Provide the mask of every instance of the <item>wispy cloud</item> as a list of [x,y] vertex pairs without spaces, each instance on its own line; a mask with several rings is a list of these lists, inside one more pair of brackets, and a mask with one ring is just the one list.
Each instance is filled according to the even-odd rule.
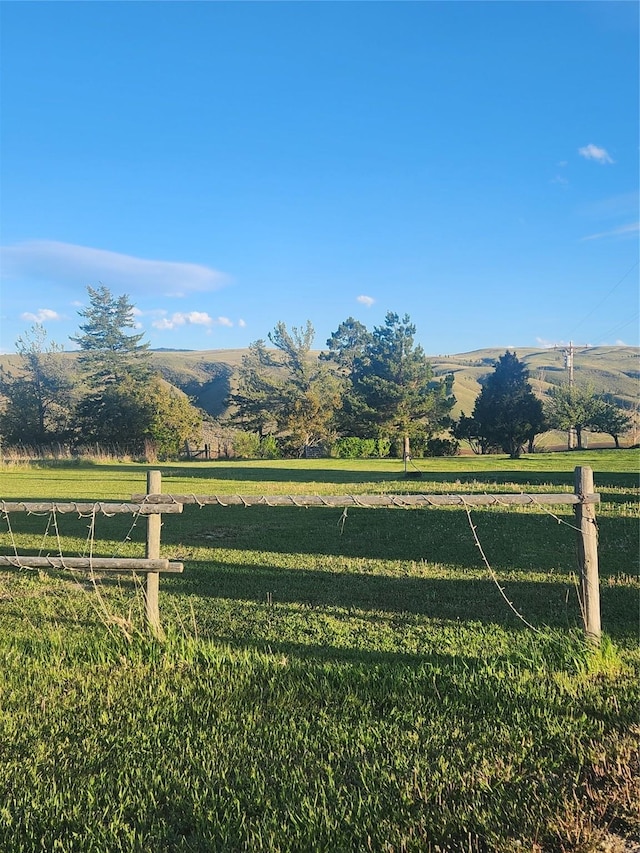
[[606,150],[606,149],[600,147],[593,144],[589,144],[578,149],[578,154],[588,160],[592,160],[600,163],[601,164],[612,164],[615,162]]
[[637,234],[640,230],[640,222],[634,223],[622,226],[606,231],[597,233],[581,238],[581,242],[602,239],[632,236]]
[[148,292],[174,295],[178,293],[211,291],[224,285],[227,279],[224,274],[212,268],[197,264],[145,259],[106,250],[47,240],[33,240],[0,249],[3,276],[7,278],[24,278],[76,286],[102,283],[114,291],[140,294]]
[[37,313],[25,312],[21,314],[21,319],[30,322],[38,323],[42,324],[48,321],[53,321],[62,319],[60,315],[56,311],[46,308],[38,309]]
[[367,307],[371,307],[375,303],[375,299],[369,296],[365,295],[359,295],[356,300]]
[[221,316],[216,318],[212,317],[206,312],[191,311],[193,312],[177,312],[168,317],[163,317],[153,322],[152,326],[160,330],[169,330],[181,327],[187,325],[192,325],[208,327],[217,326],[233,327],[233,323],[229,318]]

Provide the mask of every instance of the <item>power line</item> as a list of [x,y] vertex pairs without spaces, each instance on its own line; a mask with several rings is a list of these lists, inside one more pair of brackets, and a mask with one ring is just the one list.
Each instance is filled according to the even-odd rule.
[[593,344],[594,346],[599,345],[610,335],[612,335],[621,330],[632,324],[637,322],[640,315],[640,311],[638,311],[629,319],[623,322],[616,325],[605,332],[600,339],[600,340]]
[[605,295],[574,327],[569,334],[573,337],[575,330],[581,326],[586,320],[592,316],[605,301],[607,301],[610,296],[634,270],[640,262],[637,260],[624,274],[618,281]]

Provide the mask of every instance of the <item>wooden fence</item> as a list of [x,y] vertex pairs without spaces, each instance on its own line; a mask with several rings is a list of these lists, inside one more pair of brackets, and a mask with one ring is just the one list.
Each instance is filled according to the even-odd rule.
[[[19,568],[49,568],[109,572],[121,572],[130,571],[146,575],[144,595],[146,620],[151,631],[155,636],[162,637],[162,632],[159,609],[159,573],[174,573],[183,571],[183,563],[160,558],[161,515],[167,513],[182,513],[183,506],[175,501],[116,503],[54,501],[22,502],[0,501],[0,511],[5,513],[16,512],[41,512],[77,513],[81,515],[101,514],[107,516],[126,513],[133,514],[138,513],[147,517],[147,529],[145,558],[115,558],[51,556],[38,557],[23,555],[0,556],[0,566],[9,566]],[[160,471],[149,471],[147,477],[147,497],[151,499],[156,491],[160,492],[161,476]]]
[[146,559],[137,560],[114,558],[36,558],[25,556],[0,557],[0,565],[23,566],[46,565],[58,568],[64,567],[118,571],[132,570],[146,573],[145,612],[151,631],[157,635],[161,634],[159,610],[159,573],[164,572],[182,572],[183,564],[160,560],[161,516],[165,513],[180,513],[186,504],[229,506],[237,506],[365,508],[388,507],[402,508],[440,506],[476,507],[480,506],[573,505],[575,513],[585,632],[589,639],[600,642],[601,624],[597,545],[598,539],[595,508],[601,497],[595,492],[592,468],[580,466],[575,469],[573,493],[463,494],[374,494],[326,496],[320,495],[206,495],[162,493],[161,472],[156,470],[147,472],[147,493],[132,495],[132,502],[126,504],[50,502],[0,502],[0,508],[3,512],[56,510],[63,512],[99,511],[108,514],[123,512],[140,512],[147,517]]

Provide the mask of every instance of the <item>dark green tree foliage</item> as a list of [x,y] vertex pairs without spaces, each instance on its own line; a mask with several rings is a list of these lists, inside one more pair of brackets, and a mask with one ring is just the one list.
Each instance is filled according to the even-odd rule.
[[47,344],[47,333],[43,326],[37,324],[16,341],[16,350],[22,362],[19,371],[0,370],[0,394],[6,399],[0,418],[0,433],[8,443],[33,444],[37,445],[65,440],[70,433],[73,404],[72,400],[73,384],[62,362],[62,348],[53,342]]
[[[360,437],[384,437],[401,439],[404,456],[410,455],[410,443],[413,438],[427,439],[450,426],[450,413],[455,401],[452,391],[453,376],[440,380],[434,380],[432,369],[421,346],[414,343],[416,329],[407,314],[401,319],[396,313],[388,312],[383,326],[374,328],[371,334],[365,332],[351,320],[346,321],[328,342],[335,361],[350,372],[348,389],[343,399],[341,426],[344,431]],[[354,336],[344,335],[348,330],[355,332]]]
[[303,330],[293,326],[290,332],[281,320],[269,335],[269,339],[281,355],[284,375],[281,382],[281,396],[278,402],[279,427],[291,452],[300,453],[308,446],[316,445],[331,438],[333,434],[333,418],[339,402],[339,383],[327,366],[320,362],[311,352],[315,334],[312,324],[308,320]]
[[472,424],[462,416],[462,428],[472,433],[485,451],[494,447],[499,447],[512,458],[519,458],[526,443],[532,446],[535,436],[546,429],[542,402],[535,396],[528,381],[528,371],[513,352],[506,351],[495,364],[494,371],[486,379],[474,407],[471,418]]
[[327,341],[328,352],[321,354],[320,358],[334,363],[339,373],[349,378],[353,375],[355,361],[365,355],[367,347],[371,345],[373,340],[372,335],[363,324],[349,316],[338,328]]
[[187,439],[199,440],[202,430],[202,416],[186,396],[169,385],[157,374],[150,374],[144,383],[130,375],[118,382],[109,384],[98,397],[89,396],[80,401],[78,408],[79,421],[83,424],[82,441],[110,445],[126,446],[131,452],[142,453],[148,446],[161,458],[175,457]]
[[281,370],[282,365],[267,348],[265,341],[261,339],[250,344],[248,351],[243,357],[238,373],[237,391],[229,396],[229,403],[234,409],[232,420],[246,431],[255,432],[262,438],[278,431],[278,408],[283,395]]
[[488,438],[478,433],[481,427],[475,419],[462,413],[459,419],[453,426],[453,433],[456,439],[466,440],[475,454],[488,454],[494,452],[499,452],[500,446],[491,444]]
[[126,294],[115,298],[107,287],[101,286],[95,289],[88,286],[89,306],[77,313],[86,320],[79,326],[81,334],[69,339],[78,344],[81,352],[78,362],[86,377],[88,384],[94,389],[101,389],[126,377],[133,377],[143,380],[151,373],[149,343],[142,343],[143,334],[127,334],[126,330],[135,328],[134,308]]

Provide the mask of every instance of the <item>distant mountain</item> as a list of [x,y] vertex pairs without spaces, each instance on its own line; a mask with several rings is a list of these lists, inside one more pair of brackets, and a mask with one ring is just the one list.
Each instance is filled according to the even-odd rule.
[[[231,350],[185,351],[154,351],[152,355],[153,363],[167,380],[183,390],[204,410],[218,417],[225,412],[225,399],[232,389],[235,375],[246,349]],[[619,405],[637,407],[640,394],[640,348],[620,346],[575,348],[574,357],[574,380],[576,384],[590,384],[596,392],[612,394]],[[464,412],[470,414],[480,387],[479,380],[492,371],[495,363],[505,350],[501,348],[488,348],[460,354],[428,356],[437,376],[454,373],[454,393],[457,399],[454,415]],[[532,387],[536,393],[542,394],[552,386],[568,382],[568,373],[564,363],[564,355],[561,350],[517,347],[511,349],[528,368]]]
[[[186,393],[202,409],[217,418],[225,414],[227,397],[234,387],[236,375],[246,349],[189,350],[162,350],[151,350],[152,362],[166,380]],[[627,408],[637,408],[640,398],[640,348],[621,346],[575,348],[574,358],[574,379],[576,384],[591,385],[596,392],[612,394],[617,403]],[[453,372],[455,378],[453,390],[457,400],[453,415],[457,416],[462,411],[470,415],[480,387],[480,380],[491,372],[496,361],[505,352],[504,348],[487,348],[459,354],[428,356],[437,377]],[[542,395],[552,386],[569,382],[562,349],[511,347],[528,369],[534,392]],[[17,369],[22,359],[15,355],[0,355],[0,368]],[[77,356],[76,352],[64,353],[71,368]]]

